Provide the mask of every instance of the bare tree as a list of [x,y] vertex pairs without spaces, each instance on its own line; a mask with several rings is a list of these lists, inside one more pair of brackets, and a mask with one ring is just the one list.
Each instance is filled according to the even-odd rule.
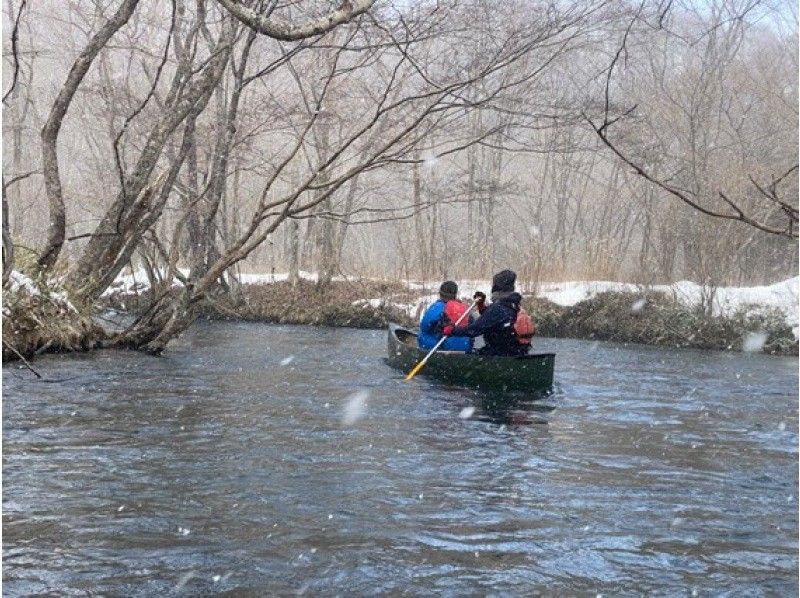
[[[719,219],[740,222],[764,232],[794,239],[798,238],[798,210],[796,197],[792,200],[783,195],[781,184],[796,173],[798,167],[796,150],[790,159],[792,163],[773,173],[768,182],[761,182],[747,174],[753,187],[748,194],[746,189],[734,195],[721,186],[710,184],[709,159],[713,148],[724,142],[715,115],[710,112],[719,106],[718,100],[725,92],[722,88],[725,77],[742,46],[744,35],[743,15],[751,11],[759,3],[722,0],[711,5],[707,32],[703,34],[702,68],[683,97],[673,100],[680,109],[689,131],[687,167],[675,175],[676,182],[658,177],[640,160],[608,135],[612,126],[634,115],[639,105],[614,111],[611,95],[613,72],[627,52],[627,45],[634,26],[643,20],[644,1],[633,15],[607,71],[604,93],[605,97],[602,119],[599,123],[587,115],[586,120],[601,142],[636,173],[668,194],[701,213]],[[701,46],[696,40],[691,44]]]
[[89,41],[74,63],[62,87],[51,108],[49,115],[41,133],[42,145],[42,166],[50,213],[50,223],[44,248],[41,252],[38,261],[40,267],[45,270],[50,269],[55,264],[64,242],[66,222],[65,209],[58,164],[57,145],[58,137],[64,117],[78,88],[98,54],[116,32],[127,23],[137,6],[140,0],[124,0],[118,9],[112,16]]

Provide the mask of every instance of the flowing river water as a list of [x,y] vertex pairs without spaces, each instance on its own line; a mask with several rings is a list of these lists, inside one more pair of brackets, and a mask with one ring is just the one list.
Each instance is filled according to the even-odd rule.
[[385,332],[236,323],[206,323],[195,327],[160,359],[128,351],[42,357],[35,364],[44,381],[13,365],[3,369],[3,595],[254,595],[494,594],[531,595],[538,591],[565,594],[796,595],[798,591],[798,359],[746,354],[661,349],[570,340],[536,339],[537,349],[556,352],[556,393],[543,400],[498,400],[417,377],[412,383],[384,364]]

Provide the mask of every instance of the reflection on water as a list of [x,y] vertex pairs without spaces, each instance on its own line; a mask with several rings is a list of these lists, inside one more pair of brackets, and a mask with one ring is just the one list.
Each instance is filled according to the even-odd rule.
[[3,594],[195,595],[234,592],[249,594],[415,593],[529,595],[537,589],[568,593],[797,595],[797,360],[539,339],[539,349],[556,351],[556,393],[542,399],[483,395],[417,378],[411,383],[382,363],[385,339],[381,332],[221,323],[200,325],[160,359],[126,352],[44,357],[37,366],[50,383],[35,382],[24,370],[4,367],[3,472]]
[[463,418],[470,418],[502,425],[522,426],[527,425],[547,425],[548,421],[546,415],[556,409],[555,399],[550,395],[539,395],[527,396],[523,393],[510,393],[475,391],[463,388],[451,387],[447,389],[471,398],[472,406],[459,414]]

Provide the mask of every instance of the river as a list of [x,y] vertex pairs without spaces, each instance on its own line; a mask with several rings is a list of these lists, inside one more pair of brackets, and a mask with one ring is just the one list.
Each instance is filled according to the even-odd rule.
[[385,332],[236,323],[202,323],[176,342],[162,359],[127,351],[41,357],[35,364],[44,381],[13,365],[3,368],[3,594],[9,596],[51,592],[59,595],[336,594],[531,594],[537,590],[571,594],[796,595],[798,591],[798,359],[748,354],[676,350],[571,340],[535,339],[538,350],[556,352],[556,392],[545,400],[504,403],[419,377],[410,383],[384,363]]

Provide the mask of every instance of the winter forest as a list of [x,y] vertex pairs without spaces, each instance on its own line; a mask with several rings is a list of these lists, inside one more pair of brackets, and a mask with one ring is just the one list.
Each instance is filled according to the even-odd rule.
[[337,275],[397,279],[485,278],[502,266],[518,270],[521,281],[614,280],[650,285],[686,280],[709,286],[767,284],[797,275],[797,74],[797,9],[795,3],[752,0],[606,2],[452,1],[179,0],[71,1],[7,0],[4,4],[3,216],[4,282],[17,262],[62,281],[74,305],[92,305],[125,268],[147,273],[152,286],[179,279],[184,290],[153,309],[127,339],[134,347],[169,340],[191,321],[192,306],[209,294],[225,292],[245,273],[317,272],[321,286]]

